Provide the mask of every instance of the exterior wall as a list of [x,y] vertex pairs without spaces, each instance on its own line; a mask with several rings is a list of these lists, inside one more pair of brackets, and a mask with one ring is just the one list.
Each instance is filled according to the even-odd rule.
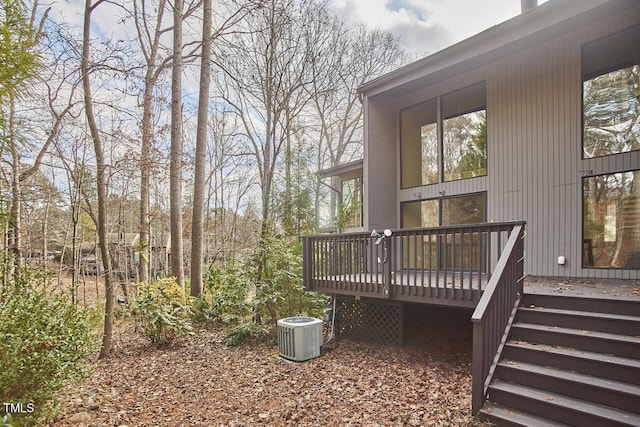
[[[628,169],[640,169],[640,151],[595,159],[582,160],[582,106],[581,45],[640,22],[640,9],[636,8],[633,13],[625,13],[600,23],[587,26],[484,67],[473,70],[391,101],[387,98],[370,98],[369,103],[369,120],[365,125],[369,133],[367,150],[369,161],[380,160],[389,155],[389,137],[393,140],[395,165],[399,168],[399,136],[396,128],[401,109],[482,81],[486,81],[488,153],[488,176],[400,190],[400,180],[396,172],[394,190],[398,194],[393,226],[400,227],[399,202],[440,197],[443,193],[447,196],[487,191],[487,217],[489,221],[527,220],[525,271],[529,274],[547,276],[640,279],[640,270],[582,269],[582,180],[583,176],[617,172]],[[370,217],[377,219],[382,200],[371,198],[365,201]],[[372,167],[365,156],[365,185],[379,182],[380,178],[371,175]],[[371,115],[372,111],[382,111],[382,104],[393,110],[383,115]],[[567,261],[562,267],[556,263],[559,255],[565,256]],[[380,123],[384,119],[395,124]],[[370,226],[374,221],[364,223]]]
[[364,101],[365,109],[365,139],[374,149],[365,149],[364,166],[364,225],[367,230],[397,227],[399,219],[397,214],[398,198],[397,186],[399,182],[398,174],[397,137],[396,109],[393,99],[386,98],[381,101],[371,102]]

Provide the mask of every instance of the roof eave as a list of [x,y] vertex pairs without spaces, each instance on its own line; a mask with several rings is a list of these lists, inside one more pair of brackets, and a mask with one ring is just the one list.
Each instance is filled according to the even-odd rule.
[[320,177],[325,178],[336,176],[344,175],[344,174],[363,169],[363,159],[360,159],[346,163],[341,164],[325,169],[318,171],[317,173]]

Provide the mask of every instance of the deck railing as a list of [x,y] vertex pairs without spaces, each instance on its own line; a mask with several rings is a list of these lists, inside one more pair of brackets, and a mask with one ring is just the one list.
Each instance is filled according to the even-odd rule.
[[523,223],[514,227],[500,258],[481,298],[472,316],[473,330],[472,383],[472,413],[476,415],[484,403],[488,386],[507,338],[510,326],[512,322],[523,291],[524,267],[524,245],[525,227]]
[[303,237],[304,265],[304,282],[307,289],[321,292],[419,302],[437,299],[453,305],[474,307],[486,287],[507,242],[515,227],[522,227],[522,222],[508,222],[426,228],[419,228],[392,230],[391,236],[381,237],[370,232],[309,236]]

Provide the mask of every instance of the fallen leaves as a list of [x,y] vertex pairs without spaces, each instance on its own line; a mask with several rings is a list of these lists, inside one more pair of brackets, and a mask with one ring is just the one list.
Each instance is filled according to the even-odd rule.
[[124,327],[115,336],[113,357],[101,362],[93,376],[74,389],[69,388],[65,397],[66,411],[52,424],[58,427],[71,426],[310,426],[481,426],[470,416],[471,402],[471,365],[466,350],[467,342],[460,342],[455,354],[445,354],[438,346],[402,348],[342,341],[331,351],[318,358],[302,363],[288,362],[277,357],[277,345],[258,343],[234,348],[223,345],[224,333],[218,330],[202,330],[184,340],[180,346],[162,350],[151,348],[128,327]]

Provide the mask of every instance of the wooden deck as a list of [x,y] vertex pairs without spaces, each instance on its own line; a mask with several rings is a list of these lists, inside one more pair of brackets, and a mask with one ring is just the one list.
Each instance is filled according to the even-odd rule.
[[[456,226],[394,230],[387,236],[376,233],[353,233],[304,237],[304,281],[306,289],[330,294],[382,299],[405,302],[471,307],[475,307],[489,283],[493,272],[501,259],[506,243],[514,232],[522,233],[523,223],[513,222]],[[518,247],[519,252],[510,262],[521,265],[524,258],[523,248]],[[516,287],[523,278],[518,275],[509,286]]]

